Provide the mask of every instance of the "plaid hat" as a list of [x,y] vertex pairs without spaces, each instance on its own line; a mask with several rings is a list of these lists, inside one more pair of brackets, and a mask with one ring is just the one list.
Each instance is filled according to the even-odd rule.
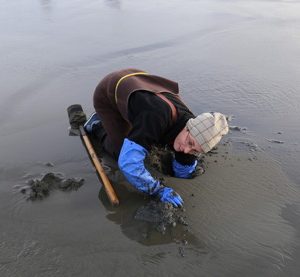
[[192,118],[188,120],[186,125],[188,129],[191,134],[201,146],[204,152],[205,153],[209,152],[214,146],[218,144],[221,139],[223,135],[227,134],[229,129],[227,121],[225,116],[220,113],[215,112],[213,113],[204,113],[199,115],[195,118]]

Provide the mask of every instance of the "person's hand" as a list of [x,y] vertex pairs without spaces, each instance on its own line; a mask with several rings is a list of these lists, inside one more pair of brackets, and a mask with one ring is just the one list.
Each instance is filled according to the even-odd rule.
[[174,158],[172,166],[173,165],[174,176],[178,178],[183,178],[187,179],[192,178],[193,175],[192,175],[195,171],[198,162],[196,159],[192,164],[186,165],[182,164],[175,160]]
[[183,200],[178,193],[175,192],[172,188],[166,187],[162,187],[158,190],[157,195],[161,202],[165,202],[170,203],[174,206],[177,207],[181,207],[183,204]]

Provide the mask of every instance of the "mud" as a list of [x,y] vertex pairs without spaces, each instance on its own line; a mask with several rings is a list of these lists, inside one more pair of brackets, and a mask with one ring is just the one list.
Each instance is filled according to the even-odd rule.
[[189,226],[186,220],[185,210],[173,207],[173,205],[169,203],[164,203],[151,200],[151,201],[137,210],[134,219],[149,222],[155,224],[155,229],[159,232],[163,234],[166,232],[167,228],[171,227],[176,227],[177,224],[181,224],[185,226]]
[[173,154],[171,150],[169,148],[165,147],[161,147],[153,146],[145,162],[147,166],[148,165],[152,167],[159,172],[165,175],[173,176],[172,162],[173,158]]
[[284,141],[273,139],[268,139],[266,140],[272,143],[283,144],[284,142]]
[[232,131],[238,131],[243,132],[247,131],[247,128],[246,127],[234,126],[229,126],[229,129]]
[[33,201],[37,200],[41,200],[48,196],[49,196],[50,192],[54,190],[67,191],[75,191],[79,189],[84,183],[84,179],[71,178],[65,179],[63,178],[62,174],[49,172],[45,174],[41,179],[33,179],[29,180],[26,187],[21,188],[21,192],[27,195],[29,197],[26,199]]
[[[172,151],[167,147],[163,147],[153,146],[147,158],[145,164],[153,168],[162,174],[169,176],[174,176],[173,170],[172,167],[172,162],[174,158],[174,155]],[[202,155],[197,158],[198,162],[195,171],[192,176],[192,178],[201,175],[205,173],[205,168],[204,159],[205,157],[206,156]]]
[[50,162],[48,162],[44,164],[45,166],[50,167],[54,167],[54,163]]

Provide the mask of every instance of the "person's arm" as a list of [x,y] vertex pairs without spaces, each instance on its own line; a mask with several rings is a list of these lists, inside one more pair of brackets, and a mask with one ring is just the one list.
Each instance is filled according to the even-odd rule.
[[120,169],[128,181],[130,183],[138,190],[142,192],[150,195],[159,197],[160,201],[164,202],[168,202],[174,205],[175,207],[182,206],[183,202],[182,198],[171,188],[167,187],[161,185],[159,181],[153,178],[151,174],[146,169],[144,165],[144,160],[148,152],[144,147],[126,138],[122,146],[118,161],[118,164]]

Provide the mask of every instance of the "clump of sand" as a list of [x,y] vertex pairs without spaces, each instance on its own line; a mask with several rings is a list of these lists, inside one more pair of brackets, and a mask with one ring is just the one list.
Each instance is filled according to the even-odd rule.
[[84,179],[71,178],[65,179],[58,173],[54,173],[50,172],[45,174],[41,179],[32,179],[28,181],[28,185],[20,190],[21,192],[28,195],[28,200],[39,200],[43,199],[49,195],[51,191],[55,190],[68,191],[78,190],[84,183]]
[[186,216],[184,214],[185,210],[180,208],[175,208],[172,204],[168,203],[159,202],[152,200],[145,205],[137,209],[134,219],[144,221],[156,224],[156,230],[161,233],[165,233],[168,226],[175,227],[178,223],[187,226],[188,224],[186,220]]

